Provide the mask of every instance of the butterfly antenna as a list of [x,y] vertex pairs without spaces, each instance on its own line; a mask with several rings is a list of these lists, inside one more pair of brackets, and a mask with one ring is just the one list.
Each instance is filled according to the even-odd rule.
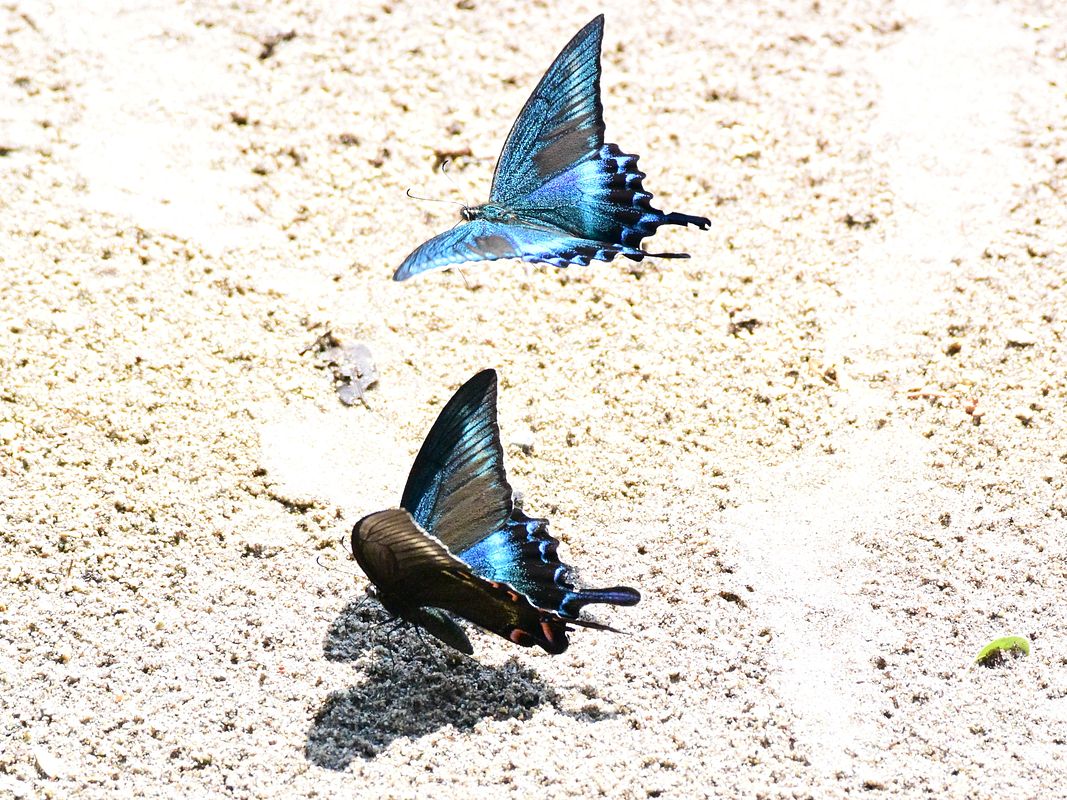
[[356,612],[367,602],[367,600],[371,599],[371,595],[367,594],[358,602],[352,610],[352,614]]
[[451,163],[451,159],[447,158],[442,161],[440,168],[441,172],[452,185],[452,186],[458,190],[460,188],[451,176],[448,169]]
[[[451,163],[451,159],[445,158],[441,165],[441,172],[458,192],[462,193],[462,189],[458,184],[451,176],[448,169]],[[471,206],[467,203],[463,203],[462,205],[465,209]]]
[[462,207],[466,207],[464,203],[458,201],[445,199],[424,197],[414,194],[410,188],[405,191],[408,198],[422,201],[448,203]]
[[317,565],[322,568],[329,571],[339,572],[350,577],[359,577],[360,573],[356,572],[351,572],[342,568],[325,564],[322,559],[321,555],[315,557],[315,560]]

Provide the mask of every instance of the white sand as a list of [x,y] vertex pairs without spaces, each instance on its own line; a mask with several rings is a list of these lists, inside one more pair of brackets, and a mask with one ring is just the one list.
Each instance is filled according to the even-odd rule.
[[[1067,366],[1064,313],[1067,289],[1067,18],[1057,2],[848,4],[797,2],[573,6],[287,3],[81,4],[64,0],[0,8],[0,500],[4,562],[0,574],[0,795],[306,797],[1067,797]],[[397,504],[408,467],[432,420],[458,384],[488,365],[500,369],[504,441],[532,439],[532,451],[508,446],[508,472],[591,585],[630,584],[644,592],[638,608],[597,610],[631,637],[579,630],[557,658],[474,633],[475,661],[423,642],[409,629],[388,635],[340,541],[363,513]],[[411,282],[387,280],[413,246],[455,221],[453,208],[409,201],[403,190],[476,202],[486,197],[494,159],[517,110],[561,46],[600,9],[607,13],[603,89],[609,139],[640,155],[659,208],[712,216],[712,232],[664,228],[654,248],[690,251],[692,260],[556,270],[503,262]],[[304,349],[326,330],[370,346],[382,378],[364,405],[342,406],[328,369]],[[969,666],[982,644],[1007,633],[1031,637],[1032,655],[992,670]],[[451,171],[460,192],[432,171],[435,153],[471,149]],[[292,31],[265,60],[263,43]]]

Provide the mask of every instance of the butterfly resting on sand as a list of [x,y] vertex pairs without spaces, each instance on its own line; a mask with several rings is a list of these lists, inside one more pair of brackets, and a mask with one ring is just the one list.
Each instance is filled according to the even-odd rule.
[[474,650],[463,628],[451,616],[456,615],[526,648],[537,645],[553,655],[566,651],[570,626],[615,631],[607,625],[579,618],[583,606],[592,603],[635,605],[641,594],[629,587],[583,590],[575,589],[570,569],[557,555],[558,540],[548,533],[548,520],[528,517],[515,507],[505,472],[496,411],[496,372],[487,369],[466,382],[443,409],[414,461],[399,508],[370,514],[356,523],[351,536],[352,555],[375,586],[378,599],[390,614],[420,627],[457,650],[470,655]]
[[393,276],[398,281],[434,269],[467,262],[511,258],[563,267],[588,264],[593,260],[611,261],[618,254],[639,262],[646,256],[686,259],[686,253],[651,253],[641,249],[642,239],[654,235],[661,225],[695,225],[705,230],[711,226],[708,218],[660,211],[651,206],[652,195],[641,187],[644,174],[636,167],[638,156],[623,153],[616,144],[604,143],[605,129],[599,87],[601,70],[600,57],[604,18],[601,14],[584,27],[566,46],[547,71],[518,116],[500,154],[487,204],[462,209],[463,222],[422,244],[404,260]]

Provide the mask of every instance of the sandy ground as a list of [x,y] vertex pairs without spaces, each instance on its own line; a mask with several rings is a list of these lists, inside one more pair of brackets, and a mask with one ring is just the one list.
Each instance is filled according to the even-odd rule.
[[[1067,352],[1067,16],[1058,2],[809,2],[568,5],[311,2],[81,3],[11,1],[0,8],[0,537],[0,796],[440,797],[1067,797]],[[639,607],[600,612],[630,637],[580,630],[557,658],[476,634],[474,661],[400,631],[390,636],[339,541],[363,513],[397,504],[408,466],[438,410],[459,383],[488,365],[501,370],[501,415],[510,473],[532,514],[547,515],[588,584],[633,584],[645,594]],[[409,200],[403,190],[476,202],[486,197],[494,159],[519,106],[567,38],[599,11],[607,13],[603,87],[609,138],[641,156],[660,207],[713,217],[711,232],[664,228],[654,247],[693,253],[689,262],[599,264],[563,271],[502,262],[394,285],[388,278],[407,251],[454,220],[454,208]],[[326,331],[370,347],[382,377],[363,404],[341,405],[330,370],[309,346]],[[992,669],[970,667],[977,649],[1004,633],[1030,636],[1033,654]],[[469,151],[451,170],[457,188],[433,171],[436,155]]]

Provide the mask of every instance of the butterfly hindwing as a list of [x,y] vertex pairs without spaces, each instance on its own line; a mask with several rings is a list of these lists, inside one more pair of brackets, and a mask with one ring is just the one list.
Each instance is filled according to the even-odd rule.
[[535,606],[551,610],[565,618],[576,618],[585,604],[604,603],[615,605],[635,605],[641,598],[637,591],[626,587],[586,590],[577,590],[574,585],[572,571],[557,555],[559,541],[549,533],[547,520],[529,517],[515,509],[506,526],[457,554],[479,576],[506,583],[524,594]]
[[[352,549],[357,561],[379,589],[379,598],[387,610],[425,629],[456,649],[470,653],[469,643],[456,624],[435,610],[448,611],[522,646],[538,645],[551,654],[562,653],[568,645],[566,634],[568,621],[534,606],[524,595],[503,583],[490,581],[475,575],[465,563],[451,555],[444,545],[421,528],[407,511],[397,509],[373,513],[356,524],[352,538]],[[382,584],[373,570],[386,564],[387,582]],[[599,627],[594,624],[578,623],[588,627]]]
[[679,213],[663,213],[651,205],[652,194],[643,189],[642,180],[646,175],[637,168],[638,156],[623,153],[615,144],[607,143],[601,148],[596,158],[577,163],[516,203],[515,212],[528,224],[540,224],[552,229],[586,237],[592,241],[613,244],[605,247],[606,257],[598,254],[597,259],[609,261],[617,253],[639,262],[646,256],[662,258],[689,258],[685,253],[653,253],[641,249],[642,239],[655,235],[660,226],[667,224],[680,225],[692,224],[703,229],[710,227],[710,219]]

